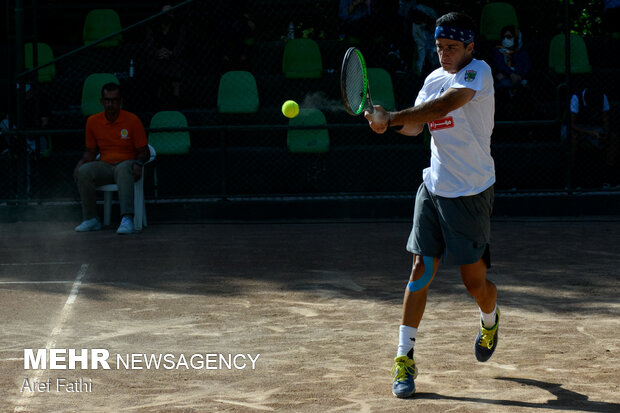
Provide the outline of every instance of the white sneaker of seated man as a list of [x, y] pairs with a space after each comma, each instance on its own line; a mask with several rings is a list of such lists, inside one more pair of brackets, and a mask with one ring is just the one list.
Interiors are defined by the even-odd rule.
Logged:
[[122, 235], [127, 234], [131, 234], [135, 231], [134, 230], [133, 216], [132, 216], [127, 215], [123, 216], [120, 224], [117, 230], [117, 234], [121, 234]]
[[84, 220], [82, 223], [75, 227], [75, 231], [77, 232], [81, 232], [96, 231], [101, 230], [102, 226], [98, 218], [95, 217], [88, 220]]

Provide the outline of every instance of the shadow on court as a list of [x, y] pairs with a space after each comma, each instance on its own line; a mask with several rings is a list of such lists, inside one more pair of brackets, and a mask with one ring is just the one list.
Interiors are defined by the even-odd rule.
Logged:
[[[342, 293], [351, 298], [400, 302], [412, 259], [404, 248], [410, 223], [312, 223], [153, 225], [140, 234], [125, 237], [117, 236], [112, 229], [94, 233], [77, 234], [67, 225], [47, 225], [39, 231], [34, 224], [5, 224], [2, 237], [9, 247], [0, 252], [0, 261], [7, 263], [18, 261], [27, 264], [17, 274], [11, 266], [0, 266], [0, 275], [12, 280], [72, 280], [65, 267], [70, 264], [88, 263], [88, 284], [105, 283], [114, 288], [139, 291], [145, 288], [181, 294], [231, 296], [242, 294], [257, 279], [272, 283], [283, 290], [310, 291], [320, 288]], [[608, 293], [618, 287], [617, 263], [620, 255], [613, 246], [620, 245], [620, 221], [593, 221], [525, 222], [501, 221], [493, 223], [492, 262], [488, 277], [497, 281], [503, 300], [529, 310], [546, 309], [555, 311], [596, 313], [609, 311], [607, 305], [616, 302], [617, 297]], [[448, 298], [466, 296], [455, 266], [441, 266], [431, 289]], [[103, 299], [96, 290], [85, 288], [82, 293], [90, 299]], [[39, 285], [23, 284], [21, 288], [39, 290]], [[63, 294], [63, 288], [48, 291]]]
[[529, 379], [521, 378], [497, 377], [496, 379], [514, 382], [527, 386], [534, 386], [547, 391], [557, 398], [543, 403], [537, 403], [509, 400], [487, 399], [468, 397], [457, 397], [433, 393], [416, 393], [415, 398], [423, 400], [448, 400], [474, 403], [489, 404], [510, 407], [520, 407], [536, 409], [549, 409], [569, 411], [596, 412], [594, 413], [610, 413], [620, 411], [620, 403], [613, 403], [590, 401], [588, 396], [562, 388], [561, 384], [547, 382]]

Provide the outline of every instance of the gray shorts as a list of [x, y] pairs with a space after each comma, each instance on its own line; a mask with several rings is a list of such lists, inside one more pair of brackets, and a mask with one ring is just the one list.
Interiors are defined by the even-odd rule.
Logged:
[[418, 255], [441, 258], [443, 263], [460, 265], [474, 263], [483, 258], [490, 268], [490, 257], [488, 245], [490, 240], [490, 219], [494, 198], [494, 187], [492, 186], [477, 195], [449, 198], [434, 195], [427, 190], [423, 182], [419, 188], [416, 196], [413, 220], [413, 227], [407, 243], [407, 250]]

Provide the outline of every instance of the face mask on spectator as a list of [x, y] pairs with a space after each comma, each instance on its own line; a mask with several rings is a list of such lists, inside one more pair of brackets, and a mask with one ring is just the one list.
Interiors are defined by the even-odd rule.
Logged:
[[514, 41], [512, 37], [510, 38], [504, 37], [502, 42], [502, 46], [508, 48], [512, 47], [514, 45]]

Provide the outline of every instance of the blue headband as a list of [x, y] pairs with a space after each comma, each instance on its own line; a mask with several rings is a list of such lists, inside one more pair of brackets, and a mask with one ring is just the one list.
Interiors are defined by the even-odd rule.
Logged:
[[474, 35], [473, 31], [456, 27], [448, 26], [436, 26], [435, 33], [435, 39], [442, 38], [446, 38], [459, 41], [466, 43], [470, 43], [474, 41]]

